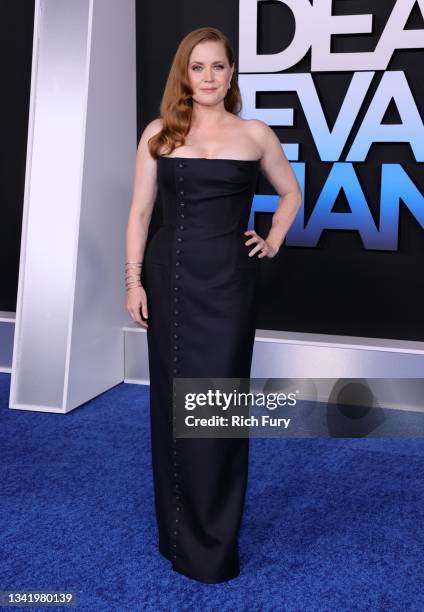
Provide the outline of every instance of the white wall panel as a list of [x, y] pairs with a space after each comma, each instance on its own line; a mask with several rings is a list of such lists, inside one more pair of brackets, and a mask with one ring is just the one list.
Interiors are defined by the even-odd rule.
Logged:
[[125, 254], [125, 230], [131, 197], [136, 138], [135, 0], [38, 0], [35, 11], [34, 40], [25, 194], [10, 406], [14, 408], [66, 412], [123, 380], [124, 372], [122, 327], [128, 320], [125, 304], [124, 270]]

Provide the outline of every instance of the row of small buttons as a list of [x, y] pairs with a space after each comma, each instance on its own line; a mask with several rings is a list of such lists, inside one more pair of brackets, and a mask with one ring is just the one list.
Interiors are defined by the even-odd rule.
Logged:
[[[175, 512], [174, 519], [174, 526], [171, 533], [171, 540], [172, 558], [176, 560], [178, 546], [177, 537], [180, 533], [178, 526], [181, 520], [182, 505], [181, 486], [179, 479], [180, 475], [178, 471], [179, 464], [178, 461], [177, 439], [173, 436], [173, 469], [174, 485], [173, 498], [175, 502], [174, 508]], [[181, 355], [179, 354], [180, 348], [178, 344], [180, 337], [176, 330], [179, 326], [178, 316], [182, 313], [178, 305], [180, 301], [178, 294], [180, 288], [178, 281], [183, 277], [177, 270], [174, 274], [175, 283], [173, 288], [175, 293], [173, 300], [174, 304], [173, 314], [174, 318], [173, 324], [174, 328], [173, 339], [173, 355], [172, 360], [174, 365], [173, 370], [174, 375], [178, 374], [179, 370], [176, 364], [181, 360]], [[178, 214], [181, 219], [185, 218], [184, 210], [185, 202], [182, 200], [185, 193], [183, 189], [179, 189], [179, 195], [181, 198], [179, 202], [179, 210]], [[184, 253], [180, 246], [174, 251], [177, 257], [175, 260], [175, 268], [180, 269], [182, 265], [179, 257]], [[177, 227], [180, 232], [185, 231], [185, 225], [180, 223]], [[179, 244], [183, 242], [183, 237], [177, 234], [176, 240]], [[184, 176], [178, 176], [177, 179], [180, 184], [184, 182]], [[178, 168], [183, 169], [185, 165], [181, 160], [178, 164]]]

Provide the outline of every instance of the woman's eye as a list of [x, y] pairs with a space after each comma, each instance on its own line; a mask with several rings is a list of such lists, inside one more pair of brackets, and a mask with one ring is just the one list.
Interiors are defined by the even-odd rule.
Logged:
[[[225, 67], [222, 65], [216, 65], [215, 68], [218, 68], [222, 70]], [[192, 69], [196, 71], [199, 67], [201, 70], [201, 66], [194, 66]]]

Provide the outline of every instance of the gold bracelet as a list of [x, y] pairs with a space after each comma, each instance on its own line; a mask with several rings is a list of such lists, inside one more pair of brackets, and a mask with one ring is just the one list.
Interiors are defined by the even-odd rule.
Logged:
[[126, 288], [142, 286], [139, 278], [137, 276], [135, 280], [130, 280], [130, 277], [126, 277], [125, 282]]
[[[142, 286], [140, 280], [140, 274], [142, 266], [142, 261], [126, 261], [125, 264], [126, 267], [125, 282], [126, 289], [127, 291], [132, 288], [140, 287]], [[131, 266], [136, 268], [135, 270], [131, 268]]]

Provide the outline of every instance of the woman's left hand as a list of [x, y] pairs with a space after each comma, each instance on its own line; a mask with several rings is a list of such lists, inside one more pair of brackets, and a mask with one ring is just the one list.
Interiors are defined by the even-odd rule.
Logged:
[[271, 258], [277, 254], [278, 250], [271, 246], [266, 240], [262, 238], [253, 230], [248, 230], [243, 233], [246, 235], [251, 235], [251, 238], [245, 242], [246, 246], [257, 242], [257, 245], [248, 253], [249, 257], [253, 257], [259, 250], [260, 252], [258, 258], [266, 257]]

